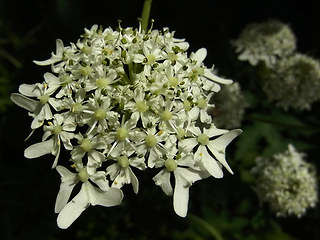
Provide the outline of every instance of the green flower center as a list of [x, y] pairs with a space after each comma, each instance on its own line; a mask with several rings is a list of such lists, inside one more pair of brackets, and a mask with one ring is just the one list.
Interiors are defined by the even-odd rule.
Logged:
[[127, 157], [125, 156], [121, 156], [116, 160], [118, 160], [118, 164], [123, 168], [125, 168], [129, 166], [129, 161]]
[[199, 108], [203, 109], [207, 107], [207, 100], [203, 98], [199, 98], [197, 102]]
[[94, 118], [97, 120], [101, 120], [105, 118], [106, 116], [106, 112], [105, 110], [101, 108], [97, 108], [94, 113]]
[[123, 141], [128, 138], [128, 130], [126, 128], [122, 127], [118, 128], [116, 133], [116, 137], [118, 141]]
[[137, 112], [141, 112], [142, 113], [147, 111], [148, 109], [148, 107], [144, 101], [137, 101], [136, 104], [136, 109], [139, 111]]
[[85, 46], [81, 48], [81, 52], [83, 52], [85, 54], [90, 54], [91, 52], [91, 48], [87, 46]]
[[80, 74], [83, 76], [87, 76], [91, 74], [92, 70], [93, 69], [89, 66], [85, 66], [87, 67], [81, 67], [80, 70]]
[[145, 138], [146, 144], [147, 146], [152, 147], [156, 146], [156, 145], [158, 142], [155, 136], [150, 134], [148, 134]]
[[104, 88], [108, 86], [109, 85], [109, 81], [105, 78], [100, 78], [96, 80], [96, 86], [99, 88]]
[[165, 162], [164, 164], [168, 171], [175, 171], [177, 168], [177, 164], [175, 160], [171, 158], [168, 158]]
[[170, 52], [167, 54], [168, 60], [175, 61], [179, 58], [178, 57], [174, 52]]
[[62, 131], [62, 126], [59, 125], [54, 127], [52, 132], [54, 133], [52, 134], [59, 135]]
[[202, 145], [207, 145], [209, 142], [209, 137], [205, 134], [200, 134], [197, 139], [198, 142]]
[[90, 151], [92, 146], [90, 140], [86, 138], [85, 137], [82, 141], [81, 145], [80, 145], [85, 152], [86, 152]]
[[196, 70], [197, 74], [201, 76], [202, 75], [204, 75], [204, 69], [202, 67], [198, 67]]
[[177, 87], [179, 83], [178, 78], [176, 77], [170, 77], [168, 81], [170, 87]]
[[75, 103], [72, 105], [71, 112], [73, 112], [78, 113], [82, 111], [82, 107], [81, 103]]
[[152, 54], [148, 54], [147, 56], [146, 54], [147, 62], [147, 63], [151, 65], [155, 63], [156, 57]]
[[80, 181], [85, 182], [87, 182], [89, 178], [89, 174], [87, 172], [86, 168], [82, 168], [78, 173], [78, 178], [79, 176]]
[[160, 116], [162, 120], [167, 121], [172, 119], [172, 113], [170, 111], [166, 110], [162, 112]]
[[47, 94], [45, 94], [37, 98], [39, 99], [39, 100], [43, 105], [47, 103], [49, 99], [49, 95]]

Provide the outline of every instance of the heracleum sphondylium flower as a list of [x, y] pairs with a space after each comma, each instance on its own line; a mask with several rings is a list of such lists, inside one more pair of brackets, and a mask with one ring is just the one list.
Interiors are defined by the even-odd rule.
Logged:
[[279, 217], [295, 216], [300, 217], [305, 214], [306, 210], [311, 207], [315, 207], [318, 200], [317, 185], [316, 175], [314, 166], [304, 160], [305, 154], [297, 151], [294, 146], [290, 144], [285, 152], [276, 154], [271, 158], [256, 158], [256, 166], [252, 169], [252, 173], [256, 176], [256, 182], [254, 188], [261, 202], [269, 202], [272, 211]]
[[[154, 168], [163, 168], [154, 178], [155, 183], [161, 187], [165, 193], [174, 195], [174, 211], [181, 216], [186, 216], [188, 207], [189, 187], [196, 181], [209, 176], [222, 177], [222, 165], [232, 172], [225, 159], [225, 148], [242, 131], [218, 129], [211, 123], [211, 118], [207, 113], [210, 97], [221, 89], [220, 84], [232, 84], [231, 80], [220, 78], [213, 73], [213, 69], [206, 67], [203, 62], [206, 56], [206, 49], [202, 48], [188, 56], [187, 51], [189, 44], [182, 39], [174, 39], [174, 33], [165, 28], [161, 31], [149, 29], [146, 33], [140, 29], [126, 28], [119, 27], [116, 31], [110, 28], [103, 29], [94, 24], [91, 29], [87, 29], [78, 41], [65, 47], [62, 40], [57, 40], [56, 52], [47, 60], [34, 62], [42, 66], [50, 65], [53, 72], [44, 74], [44, 82], [31, 85], [22, 84], [19, 89], [20, 93], [13, 93], [11, 99], [18, 105], [28, 110], [33, 118], [31, 129], [36, 129], [42, 126], [45, 132], [42, 142], [32, 145], [25, 150], [25, 157], [33, 158], [48, 154], [56, 156], [53, 165], [61, 176], [61, 184], [55, 210], [59, 215], [57, 221], [60, 228], [68, 228], [89, 205], [115, 206], [121, 203], [123, 195], [121, 188], [125, 184], [132, 184], [134, 193], [138, 193], [140, 184], [134, 172]], [[59, 158], [59, 152], [63, 149], [70, 151], [71, 167], [67, 160]], [[74, 186], [78, 183], [82, 183], [80, 192], [70, 201], [70, 196]], [[170, 172], [175, 176], [174, 193], [170, 181]]]
[[291, 55], [296, 49], [296, 39], [294, 34], [291, 29], [288, 25], [276, 20], [269, 20], [271, 21], [257, 23], [253, 23], [246, 26], [237, 39], [231, 42], [236, 49], [234, 50], [239, 54], [238, 59], [242, 61], [248, 61], [251, 65], [255, 66], [260, 62], [264, 62], [267, 67], [272, 67], [276, 62], [278, 58], [285, 58]]
[[277, 106], [281, 107], [285, 110], [291, 108], [299, 110], [310, 110], [312, 103], [320, 100], [320, 62], [319, 60], [304, 54], [298, 53], [290, 57], [278, 60], [274, 67], [269, 73], [262, 77], [262, 83], [264, 92], [266, 93], [270, 101], [275, 101]]

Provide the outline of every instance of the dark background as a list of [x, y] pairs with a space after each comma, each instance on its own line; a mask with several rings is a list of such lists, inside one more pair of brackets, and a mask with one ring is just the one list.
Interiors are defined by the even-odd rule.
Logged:
[[[109, 208], [91, 207], [67, 230], [58, 229], [55, 222], [54, 204], [60, 181], [57, 172], [51, 169], [52, 155], [32, 160], [23, 158], [23, 152], [26, 147], [40, 140], [41, 134], [37, 133], [25, 143], [24, 139], [29, 133], [29, 125], [31, 121], [25, 110], [11, 104], [8, 98], [10, 92], [17, 92], [19, 84], [41, 82], [43, 74], [51, 68], [37, 66], [31, 61], [48, 59], [51, 52], [55, 52], [55, 42], [58, 37], [67, 45], [71, 42], [76, 42], [85, 27], [89, 28], [94, 24], [116, 28], [118, 19], [122, 19], [122, 27], [138, 27], [137, 17], [140, 17], [143, 1], [53, 0], [31, 0], [27, 1], [9, 0], [0, 0], [0, 25], [1, 95], [0, 170], [0, 239], [9, 240], [66, 239], [215, 239], [202, 228], [194, 229], [192, 219], [182, 219], [176, 216], [172, 208], [172, 198], [165, 196], [161, 189], [153, 185], [152, 176], [140, 176], [141, 189], [137, 196], [133, 194], [130, 187], [124, 188], [125, 200], [119, 207]], [[229, 41], [236, 38], [244, 27], [249, 23], [276, 19], [290, 25], [298, 40], [298, 51], [306, 53], [316, 58], [320, 56], [320, 6], [319, 1], [259, 0], [206, 0], [189, 1], [185, 0], [153, 0], [151, 16], [155, 21], [154, 28], [169, 27], [171, 31], [176, 31], [176, 37], [186, 39], [190, 44], [189, 53], [205, 46], [209, 52], [205, 62], [209, 68], [213, 62], [221, 75], [234, 79], [242, 76], [234, 65], [235, 57]], [[303, 219], [275, 219], [267, 208], [261, 209], [255, 196], [248, 184], [243, 183], [235, 170], [235, 176], [227, 175], [221, 180], [207, 179], [191, 188], [190, 213], [203, 217], [221, 230], [226, 239], [320, 239], [319, 228], [319, 210], [313, 210]], [[319, 111], [316, 107], [310, 114], [319, 116]], [[231, 152], [237, 147], [233, 143], [230, 147]], [[245, 85], [246, 79], [238, 79]], [[251, 199], [246, 202], [241, 199]], [[275, 234], [278, 229], [281, 234]]]

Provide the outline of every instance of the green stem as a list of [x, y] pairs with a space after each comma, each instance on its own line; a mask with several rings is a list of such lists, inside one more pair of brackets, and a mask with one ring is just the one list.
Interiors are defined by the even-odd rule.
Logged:
[[141, 25], [142, 31], [147, 32], [149, 19], [150, 11], [151, 10], [152, 0], [145, 0], [144, 3], [143, 9], [141, 17]]
[[133, 67], [134, 69], [133, 63], [129, 63], [128, 65], [129, 71], [129, 80], [132, 85], [134, 82], [134, 72], [132, 71], [134, 71]]
[[201, 226], [205, 229], [217, 240], [224, 240], [220, 233], [214, 226], [210, 224], [206, 221], [194, 215], [191, 215], [190, 213], [190, 219]]

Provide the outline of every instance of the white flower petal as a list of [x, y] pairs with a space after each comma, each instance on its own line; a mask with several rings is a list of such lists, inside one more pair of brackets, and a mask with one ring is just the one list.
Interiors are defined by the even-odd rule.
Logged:
[[58, 39], [56, 41], [56, 54], [50, 54], [52, 55], [50, 59], [42, 61], [38, 61], [34, 60], [33, 62], [38, 65], [41, 66], [51, 65], [52, 64], [62, 59], [62, 55], [64, 50], [64, 45], [62, 40]]
[[130, 160], [130, 165], [137, 168], [141, 170], [145, 170], [147, 166], [146, 166], [145, 162], [145, 158], [144, 157], [138, 158], [140, 157], [131, 157]]
[[206, 109], [201, 109], [200, 112], [200, 121], [203, 123], [210, 123], [212, 120], [211, 116], [207, 113]]
[[55, 204], [55, 213], [59, 213], [62, 209], [67, 203], [70, 197], [72, 191], [74, 187], [79, 181], [77, 177], [77, 174], [71, 172], [66, 168], [60, 165], [56, 167], [56, 169], [61, 177], [61, 181], [59, 193], [58, 193]]
[[221, 90], [221, 86], [218, 84], [212, 81], [205, 78], [203, 80], [204, 82], [203, 89], [208, 91], [219, 92]]
[[65, 229], [69, 227], [81, 214], [84, 210], [90, 206], [89, 199], [87, 193], [87, 189], [85, 184], [82, 184], [80, 192], [62, 209], [59, 214], [57, 219], [57, 223], [60, 228]]
[[218, 178], [222, 178], [223, 176], [223, 172], [220, 165], [217, 162], [208, 152], [205, 146], [199, 146], [199, 147], [196, 153], [195, 154], [195, 158], [199, 161], [203, 168], [209, 172], [213, 177]]
[[31, 99], [21, 94], [17, 93], [12, 93], [10, 97], [11, 100], [17, 105], [31, 112], [34, 112], [36, 108], [39, 103], [38, 101]]
[[187, 42], [179, 42], [175, 44], [180, 47], [182, 50], [187, 51], [187, 50], [189, 47], [189, 43]]
[[59, 78], [54, 75], [51, 73], [48, 72], [44, 74], [44, 78], [49, 87], [55, 86], [59, 87], [60, 86], [60, 82]]
[[165, 169], [162, 169], [154, 178], [153, 176], [153, 180], [154, 180], [156, 185], [160, 186], [166, 195], [171, 195], [173, 194], [173, 190], [170, 181], [170, 172]]
[[175, 187], [174, 191], [173, 200], [174, 209], [177, 215], [178, 215], [181, 217], [186, 217], [188, 208], [189, 192], [189, 188], [188, 184], [184, 178], [178, 173], [176, 173], [174, 174], [175, 178]]
[[190, 120], [194, 120], [193, 121], [198, 119], [200, 111], [199, 107], [196, 106], [194, 107], [188, 112], [188, 116], [190, 117]]
[[119, 188], [119, 189], [123, 187], [123, 185], [131, 183], [130, 182], [130, 175], [128, 169], [124, 168], [121, 168], [120, 166], [120, 171], [119, 173], [114, 180], [112, 184], [112, 187]]
[[52, 166], [52, 168], [55, 168], [57, 165], [60, 153], [61, 148], [60, 147], [61, 143], [59, 138], [57, 137], [59, 139], [55, 140], [58, 141], [58, 142], [54, 144], [54, 147], [51, 153], [56, 156]]
[[224, 134], [218, 138], [210, 141], [208, 145], [208, 147], [210, 151], [225, 168], [232, 174], [233, 174], [233, 172], [229, 166], [225, 158], [225, 150], [228, 144], [236, 137], [242, 133], [242, 130], [238, 129], [234, 129], [236, 130], [232, 130], [227, 133]]
[[190, 58], [191, 58], [197, 61], [197, 65], [198, 65], [205, 59], [207, 55], [207, 51], [206, 48], [201, 48], [198, 50], [193, 54], [191, 54]]
[[192, 133], [197, 136], [201, 134], [202, 133], [199, 127], [197, 127], [193, 125], [192, 125], [188, 127], [188, 130]]
[[21, 84], [19, 87], [19, 92], [24, 95], [30, 97], [36, 97], [40, 96], [40, 92], [37, 84]]
[[203, 133], [209, 137], [210, 138], [216, 136], [221, 135], [225, 133], [229, 132], [229, 130], [223, 129], [219, 129], [214, 126], [209, 127], [211, 128], [205, 128], [203, 129]]
[[132, 185], [134, 193], [137, 194], [139, 189], [139, 183], [137, 178], [130, 167], [128, 167], [128, 169], [130, 176], [130, 181]]
[[196, 164], [195, 163], [194, 157], [192, 153], [189, 153], [185, 155], [180, 159], [179, 158], [178, 164], [179, 166], [183, 166], [192, 167]]
[[59, 213], [67, 203], [70, 197], [71, 193], [73, 189], [76, 184], [76, 182], [62, 182], [60, 185], [60, 189], [57, 196], [55, 204], [55, 213]]
[[34, 63], [40, 66], [43, 66], [50, 65], [56, 62], [58, 60], [54, 58], [52, 58], [45, 60], [41, 61], [33, 60]]
[[123, 193], [121, 189], [110, 187], [107, 191], [103, 191], [100, 189], [93, 186], [88, 182], [84, 183], [85, 184], [87, 188], [87, 192], [89, 196], [89, 200], [91, 205], [99, 205], [107, 207], [110, 207], [118, 205], [122, 202], [123, 197]]
[[204, 76], [207, 77], [207, 78], [219, 83], [224, 84], [230, 84], [234, 81], [227, 79], [221, 78], [215, 75], [211, 70], [207, 69], [205, 69], [204, 72]]
[[179, 167], [174, 171], [175, 181], [175, 187], [174, 191], [173, 200], [174, 209], [178, 216], [185, 217], [187, 214], [188, 207], [189, 193], [189, 189], [194, 182], [208, 177], [209, 176], [210, 176], [207, 172], [198, 171], [188, 168], [179, 168]]
[[100, 166], [101, 164], [105, 159], [105, 155], [100, 152], [96, 151], [97, 150], [93, 150], [89, 152], [88, 153], [88, 162], [87, 166], [88, 174], [90, 175], [94, 174], [96, 168]]
[[47, 104], [43, 105], [43, 106], [39, 114], [39, 115], [43, 114], [43, 118], [47, 120], [52, 119], [53, 117], [53, 115], [50, 108], [49, 104]]
[[64, 146], [67, 150], [71, 150], [73, 149], [73, 145], [71, 144], [70, 140], [73, 139], [74, 135], [74, 133], [65, 132], [61, 132], [60, 135], [60, 137], [64, 145]]
[[54, 141], [51, 137], [51, 139], [46, 141], [34, 144], [25, 149], [24, 154], [25, 157], [30, 159], [32, 158], [36, 158], [52, 152], [54, 147]]
[[49, 101], [48, 101], [51, 106], [57, 111], [59, 111], [63, 108], [62, 101], [60, 99], [50, 98], [49, 97]]
[[161, 151], [157, 151], [157, 149], [158, 148], [154, 147], [150, 149], [148, 160], [148, 166], [149, 168], [153, 168], [157, 162], [158, 162], [160, 158], [159, 153]]
[[96, 184], [98, 185], [101, 190], [105, 191], [109, 189], [109, 182], [106, 178], [106, 172], [102, 171], [97, 171], [94, 175], [90, 176], [90, 180], [91, 180]]
[[61, 177], [62, 182], [74, 182], [76, 178], [77, 174], [75, 173], [70, 172], [68, 169], [62, 166], [58, 165], [56, 168], [56, 169], [60, 175]]
[[106, 172], [107, 175], [109, 175], [111, 180], [113, 180], [118, 176], [121, 169], [122, 168], [118, 165], [120, 164], [115, 163], [107, 167]]
[[71, 152], [71, 158], [76, 162], [81, 162], [86, 152], [80, 147], [78, 147], [74, 148]]
[[190, 139], [185, 139], [180, 142], [179, 143], [179, 148], [181, 148], [187, 152], [190, 152], [198, 143], [197, 139], [195, 138], [188, 138]]

